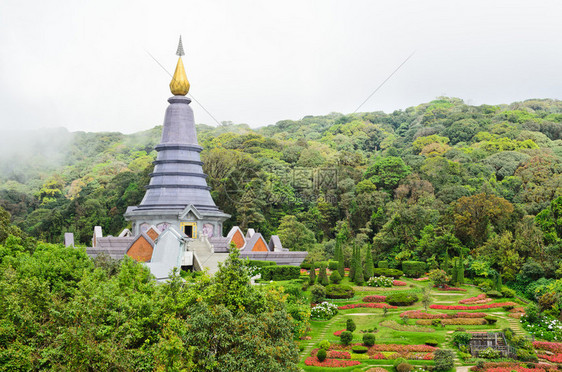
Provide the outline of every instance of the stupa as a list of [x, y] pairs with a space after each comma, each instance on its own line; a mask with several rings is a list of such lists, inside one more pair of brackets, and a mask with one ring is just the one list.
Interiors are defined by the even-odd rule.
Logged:
[[210, 188], [207, 184], [200, 157], [202, 147], [198, 144], [193, 112], [190, 106], [191, 99], [186, 97], [190, 87], [182, 60], [184, 53], [181, 37], [176, 53], [179, 57], [170, 86], [170, 90], [174, 96], [168, 99], [169, 105], [166, 111], [160, 144], [155, 147], [157, 154], [154, 170], [150, 175], [150, 181], [143, 199], [139, 205], [129, 207], [124, 215], [125, 219], [132, 222], [132, 235], [147, 231], [153, 225], [162, 231], [169, 227], [173, 227], [190, 238], [196, 239], [203, 232], [207, 237], [222, 236], [223, 222], [230, 217], [217, 207], [210, 194]]

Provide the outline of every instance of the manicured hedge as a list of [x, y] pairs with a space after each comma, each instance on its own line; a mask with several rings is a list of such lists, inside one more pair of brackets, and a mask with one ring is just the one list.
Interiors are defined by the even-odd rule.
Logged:
[[397, 279], [403, 276], [403, 272], [397, 269], [379, 268], [375, 268], [373, 271], [373, 275], [374, 277], [379, 276], [392, 277], [395, 279]]
[[296, 279], [300, 277], [300, 269], [298, 266], [282, 265], [277, 266], [266, 266], [262, 268], [262, 279], [267, 280], [287, 280]]
[[332, 271], [336, 271], [338, 268], [338, 261], [333, 260], [329, 260], [328, 263], [328, 269]]
[[405, 276], [412, 278], [418, 278], [424, 274], [426, 270], [426, 264], [425, 262], [415, 261], [406, 261], [402, 262], [402, 272], [403, 270]]
[[395, 293], [388, 296], [387, 295], [386, 301], [388, 304], [396, 306], [407, 306], [411, 305], [417, 301], [418, 301], [418, 297], [417, 296], [413, 294], [401, 293]]
[[271, 266], [275, 266], [277, 265], [275, 261], [267, 261], [253, 260], [249, 260], [249, 261], [248, 265], [251, 266], [258, 267]]
[[326, 287], [326, 297], [332, 299], [343, 299], [352, 298], [355, 294], [353, 289], [351, 286], [345, 285], [339, 285], [331, 284], [327, 286]]
[[379, 267], [377, 268], [388, 268], [388, 261], [379, 261], [377, 266]]

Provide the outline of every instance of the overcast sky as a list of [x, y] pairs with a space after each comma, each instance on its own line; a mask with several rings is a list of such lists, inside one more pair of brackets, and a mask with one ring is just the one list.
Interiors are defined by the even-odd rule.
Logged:
[[[350, 113], [415, 50], [414, 55], [359, 111], [390, 111], [426, 102], [442, 95], [460, 97], [470, 104], [505, 103], [532, 98], [562, 98], [562, 1], [517, 1], [452, 1], [326, 1], [237, 1], [73, 1], [3, 0], [0, 4], [0, 128], [66, 127], [70, 130], [135, 132], [161, 124], [167, 104], [170, 77], [147, 53], [151, 54], [171, 73], [175, 67], [178, 36], [182, 34], [186, 53], [184, 60], [193, 95], [217, 120], [248, 124], [253, 127], [272, 124], [280, 120], [337, 112]], [[197, 104], [192, 103], [197, 123], [216, 124]]]

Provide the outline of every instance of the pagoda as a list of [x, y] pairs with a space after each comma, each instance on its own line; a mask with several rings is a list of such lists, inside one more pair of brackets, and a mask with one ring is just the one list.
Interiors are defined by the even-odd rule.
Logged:
[[203, 163], [200, 158], [202, 147], [198, 144], [193, 112], [190, 106], [191, 100], [187, 95], [190, 87], [182, 60], [184, 54], [181, 37], [176, 53], [179, 57], [170, 87], [173, 97], [168, 99], [169, 105], [166, 111], [160, 144], [155, 147], [157, 155], [144, 198], [138, 206], [130, 206], [124, 215], [125, 219], [132, 222], [132, 234], [136, 235], [149, 230], [151, 226], [156, 226], [161, 232], [171, 226], [189, 238], [196, 239], [202, 234], [209, 238], [214, 237], [222, 237], [223, 222], [231, 216], [218, 209], [212, 197], [202, 167]]

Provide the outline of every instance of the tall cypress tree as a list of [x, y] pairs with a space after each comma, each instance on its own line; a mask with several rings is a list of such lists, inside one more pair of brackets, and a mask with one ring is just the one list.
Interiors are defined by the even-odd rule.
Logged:
[[356, 264], [356, 251], [355, 242], [352, 247], [352, 254], [350, 267], [349, 276], [349, 280], [353, 282], [354, 280], [356, 268], [355, 266]]
[[338, 271], [341, 277], [343, 278], [345, 274], [345, 265], [344, 261], [343, 248], [340, 240], [338, 236], [336, 239], [336, 259], [338, 262]]
[[459, 262], [459, 266], [457, 270], [457, 282], [462, 285], [463, 283], [464, 285], [464, 257], [462, 249], [461, 249], [460, 253]]
[[359, 285], [362, 285], [364, 281], [363, 272], [363, 264], [361, 254], [361, 250], [360, 246], [357, 247], [356, 258], [356, 269], [354, 278], [354, 282]]
[[374, 270], [374, 265], [371, 248], [368, 244], [364, 247], [366, 248], [365, 259], [364, 277], [365, 281], [367, 281], [373, 276]]
[[311, 264], [311, 267], [309, 275], [309, 285], [314, 285], [315, 281], [316, 281], [316, 277], [315, 264], [313, 261]]

